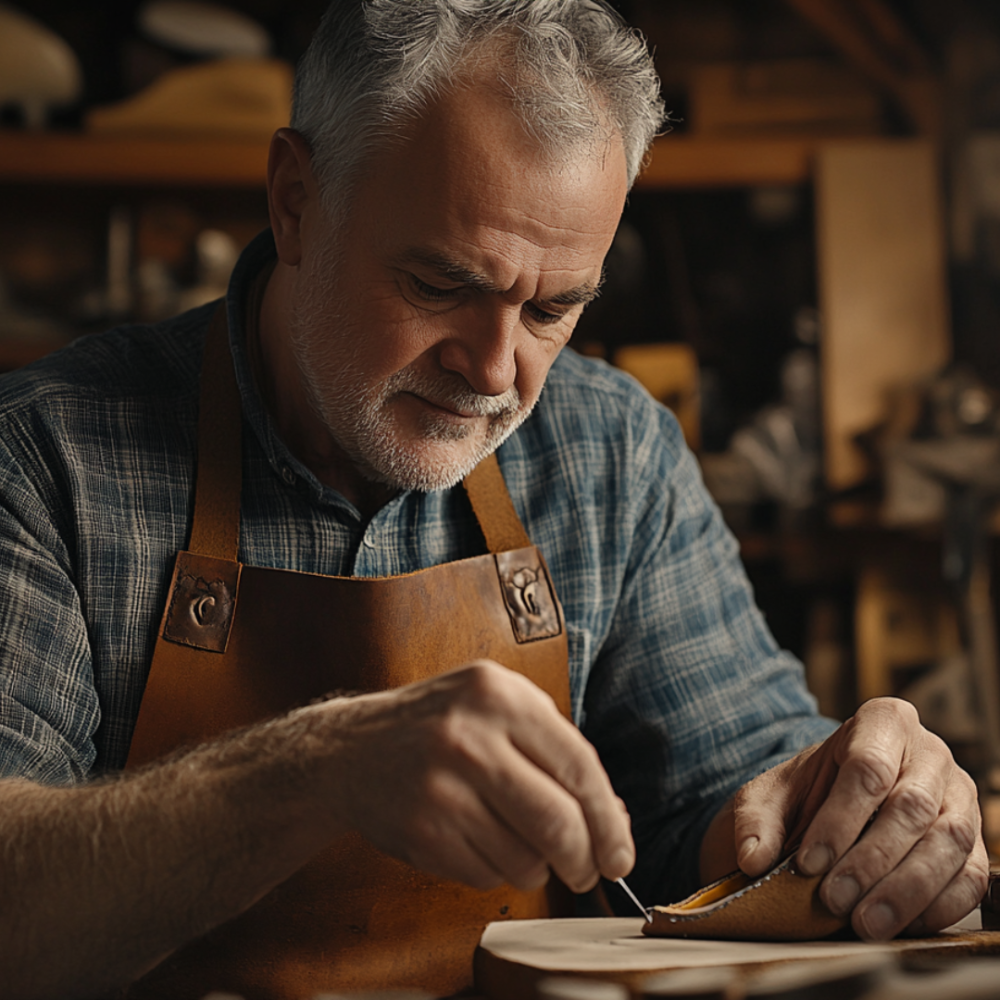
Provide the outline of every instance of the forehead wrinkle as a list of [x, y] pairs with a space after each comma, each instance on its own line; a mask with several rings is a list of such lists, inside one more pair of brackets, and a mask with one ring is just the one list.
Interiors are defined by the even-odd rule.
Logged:
[[[510, 290], [500, 286], [483, 274], [441, 252], [420, 248], [411, 248], [402, 255], [402, 262], [420, 263], [428, 267], [447, 280], [483, 291], [505, 296]], [[542, 301], [555, 305], [570, 306], [585, 305], [597, 298], [604, 280], [604, 268], [597, 282], [585, 282], [552, 296], [547, 297]]]
[[443, 278], [484, 291], [503, 295], [507, 290], [499, 286], [486, 276], [455, 259], [437, 251], [419, 248], [411, 248], [402, 255], [402, 261], [422, 264], [432, 269]]

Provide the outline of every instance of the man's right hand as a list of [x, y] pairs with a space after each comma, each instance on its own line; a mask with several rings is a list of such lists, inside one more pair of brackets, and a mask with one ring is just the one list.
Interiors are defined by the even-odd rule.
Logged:
[[610, 880], [630, 872], [635, 856], [627, 810], [615, 793], [592, 745], [559, 712], [551, 698], [523, 676], [485, 659], [402, 689], [314, 706], [315, 710], [331, 712], [334, 766], [332, 796], [345, 811], [339, 818], [383, 850], [424, 871], [487, 890], [505, 881], [522, 890], [544, 885], [551, 868], [572, 891], [592, 889], [601, 874]]
[[589, 742], [559, 713], [551, 699], [527, 679], [494, 663], [480, 662], [406, 688], [313, 704], [113, 780], [56, 789], [21, 780], [0, 780], [6, 908], [0, 905], [0, 979], [5, 997], [46, 998], [100, 995], [136, 979], [182, 943], [239, 914], [339, 835], [355, 829], [383, 850], [435, 875], [490, 889], [504, 880], [522, 889], [540, 886], [553, 869], [572, 890], [586, 890], [603, 874], [611, 879], [630, 870], [634, 856], [628, 818]]

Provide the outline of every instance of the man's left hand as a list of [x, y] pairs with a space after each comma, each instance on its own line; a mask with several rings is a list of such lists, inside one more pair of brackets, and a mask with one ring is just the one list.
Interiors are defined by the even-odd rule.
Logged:
[[796, 864], [805, 875], [827, 873], [819, 889], [821, 899], [835, 915], [851, 914], [852, 927], [865, 940], [887, 939], [905, 931], [910, 934], [930, 934], [959, 920], [978, 904], [987, 887], [989, 864], [983, 840], [975, 783], [956, 763], [944, 742], [921, 726], [914, 707], [900, 699], [876, 699], [865, 704], [827, 740], [752, 780], [737, 793], [732, 804], [737, 858], [740, 868], [751, 876], [765, 873], [801, 835]]

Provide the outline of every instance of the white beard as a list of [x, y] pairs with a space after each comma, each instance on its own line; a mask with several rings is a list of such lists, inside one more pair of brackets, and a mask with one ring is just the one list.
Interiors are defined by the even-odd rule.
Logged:
[[[346, 318], [330, 310], [329, 303], [340, 301], [335, 282], [338, 252], [330, 245], [314, 257], [315, 263], [291, 320], [291, 344], [312, 408], [336, 442], [365, 478], [394, 489], [427, 491], [448, 489], [462, 480], [480, 461], [498, 448], [529, 415], [534, 403], [525, 407], [515, 386], [496, 397], [476, 393], [458, 373], [443, 372], [429, 378], [410, 365], [374, 384], [362, 369], [359, 346], [363, 338], [379, 334], [350, 327]], [[480, 421], [474, 427], [428, 413], [405, 438], [390, 408], [393, 398], [407, 392], [456, 411], [490, 418], [483, 435]], [[331, 334], [334, 330], [339, 347], [330, 348]], [[479, 440], [467, 440], [475, 433]]]

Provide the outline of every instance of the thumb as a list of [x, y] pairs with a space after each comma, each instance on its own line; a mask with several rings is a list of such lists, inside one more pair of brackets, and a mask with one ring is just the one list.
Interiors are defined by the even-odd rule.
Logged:
[[789, 811], [790, 788], [780, 773], [783, 769], [780, 765], [749, 782], [734, 797], [734, 829], [737, 860], [740, 869], [749, 876], [761, 875], [775, 866], [780, 860], [785, 849], [787, 834], [785, 819]]

